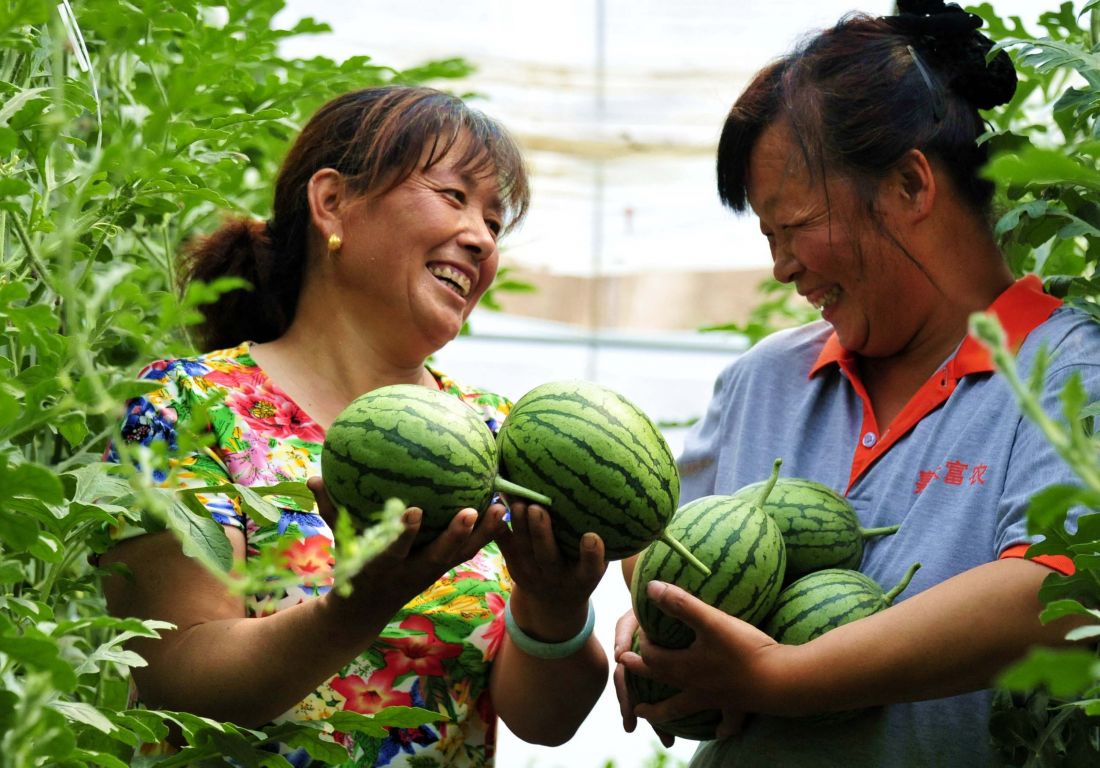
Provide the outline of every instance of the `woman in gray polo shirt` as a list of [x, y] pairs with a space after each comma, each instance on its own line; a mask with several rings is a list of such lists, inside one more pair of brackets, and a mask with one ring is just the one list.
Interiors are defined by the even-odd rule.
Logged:
[[[991, 42], [977, 31], [981, 19], [938, 0], [901, 3], [903, 13], [890, 17], [850, 16], [760, 72], [730, 111], [718, 151], [719, 192], [738, 213], [752, 208], [771, 247], [776, 280], [791, 284], [823, 313], [820, 321], [768, 337], [723, 372], [706, 415], [689, 436], [681, 462], [684, 500], [736, 490], [767, 475], [775, 457], [784, 458], [784, 474], [819, 481], [847, 495], [865, 527], [901, 524], [898, 534], [870, 542], [860, 569], [881, 585], [894, 585], [914, 561], [924, 565], [895, 606], [798, 646], [779, 645], [758, 629], [703, 604], [678, 588], [653, 582], [648, 593], [663, 610], [692, 624], [697, 639], [687, 650], [664, 650], [643, 642], [640, 655], [627, 650], [636, 621], [629, 613], [620, 623], [615, 645], [619, 669], [656, 677], [683, 689], [682, 694], [655, 705], [622, 704], [628, 730], [639, 716], [659, 724], [699, 710], [724, 709], [723, 739], [702, 744], [692, 766], [794, 766], [987, 765], [993, 761], [988, 734], [991, 678], [1032, 645], [1061, 643], [1066, 624], [1039, 625], [1038, 588], [1051, 569], [1072, 569], [1071, 561], [1025, 559], [1027, 499], [1049, 484], [1077, 484], [1073, 475], [1020, 410], [985, 349], [967, 334], [969, 315], [986, 309], [1000, 317], [1026, 377], [1041, 346], [1054, 358], [1044, 377], [1045, 405], [1055, 414], [1062, 385], [1076, 372], [1093, 402], [1100, 397], [1100, 325], [1044, 293], [1037, 277], [1014, 280], [988, 226], [993, 186], [979, 175], [986, 158], [980, 110], [1009, 102], [1017, 85], [1012, 63], [1003, 52], [986, 61]], [[868, 711], [841, 721], [800, 717], [854, 709]]]

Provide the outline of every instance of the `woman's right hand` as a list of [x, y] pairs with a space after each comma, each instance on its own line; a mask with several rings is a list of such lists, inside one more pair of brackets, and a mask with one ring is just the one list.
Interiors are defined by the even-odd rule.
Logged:
[[[616, 664], [613, 679], [625, 731], [632, 734], [637, 725], [637, 717], [634, 712], [636, 704], [630, 695], [625, 678], [626, 669], [619, 659], [621, 654], [631, 650], [635, 632], [643, 632], [632, 609], [621, 616], [616, 624], [613, 648]], [[675, 743], [675, 737], [653, 726], [655, 732], [664, 747], [669, 748]]]
[[[401, 519], [405, 530], [384, 550], [365, 564], [363, 568], [352, 580], [353, 593], [346, 598], [331, 597], [335, 604], [347, 608], [349, 618], [373, 614], [377, 616], [379, 607], [385, 607], [390, 617], [416, 596], [424, 591], [448, 571], [475, 556], [496, 534], [506, 511], [502, 504], [493, 504], [484, 514], [479, 525], [477, 511], [471, 508], [460, 510], [437, 538], [414, 549], [413, 545], [420, 528], [422, 511], [416, 508], [408, 508]], [[320, 477], [311, 477], [307, 484], [317, 500], [319, 514], [332, 526], [335, 519], [335, 511]]]

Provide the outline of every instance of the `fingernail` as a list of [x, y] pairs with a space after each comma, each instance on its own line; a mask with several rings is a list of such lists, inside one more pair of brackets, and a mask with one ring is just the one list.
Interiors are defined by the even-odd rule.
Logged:
[[465, 528], [472, 529], [475, 525], [478, 519], [477, 513], [475, 513], [466, 515], [462, 522]]
[[653, 580], [649, 582], [646, 588], [647, 594], [650, 598], [657, 598], [668, 588], [668, 584], [660, 581]]
[[403, 522], [407, 525], [417, 524], [421, 519], [423, 511], [418, 508], [407, 508], [403, 516]]
[[597, 538], [596, 534], [589, 532], [582, 537], [582, 546], [585, 550], [592, 551], [596, 549], [597, 545]]

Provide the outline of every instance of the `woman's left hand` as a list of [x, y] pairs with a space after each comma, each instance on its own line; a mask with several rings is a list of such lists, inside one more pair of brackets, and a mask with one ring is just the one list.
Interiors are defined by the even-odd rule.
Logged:
[[514, 586], [510, 600], [517, 623], [529, 633], [546, 642], [561, 641], [573, 636], [584, 623], [588, 609], [588, 600], [607, 568], [602, 540], [594, 533], [586, 533], [581, 539], [579, 560], [566, 559], [556, 544], [549, 512], [542, 506], [514, 500], [510, 505], [511, 525], [501, 525], [495, 538], [505, 558]]

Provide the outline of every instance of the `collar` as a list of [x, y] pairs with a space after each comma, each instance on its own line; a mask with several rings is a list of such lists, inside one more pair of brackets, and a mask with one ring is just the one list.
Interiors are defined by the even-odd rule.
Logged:
[[[996, 316], [1004, 329], [1009, 347], [1015, 352], [1030, 332], [1040, 325], [1062, 304], [1062, 300], [1044, 293], [1041, 279], [1035, 275], [1028, 275], [1017, 280], [996, 298], [986, 311]], [[993, 372], [995, 368], [990, 353], [983, 343], [968, 334], [949, 364], [949, 372], [955, 379], [973, 373]], [[807, 378], [811, 378], [828, 365], [835, 364], [849, 370], [853, 370], [856, 354], [843, 348], [835, 332], [830, 335], [810, 371]]]

